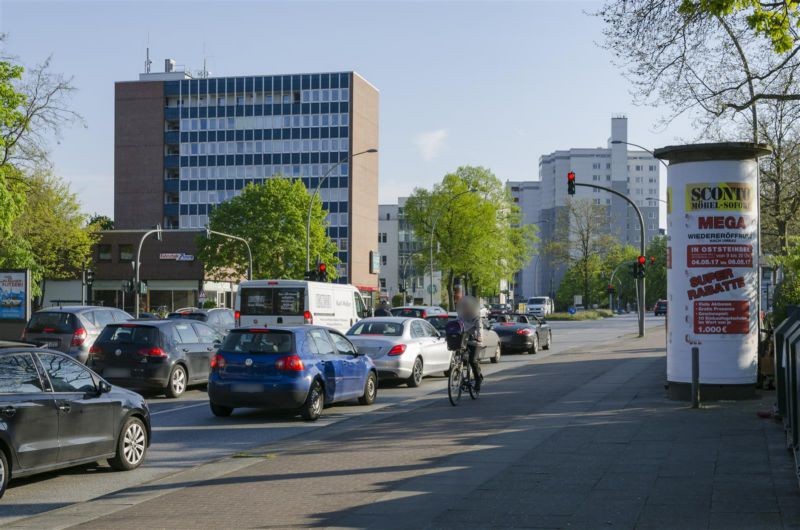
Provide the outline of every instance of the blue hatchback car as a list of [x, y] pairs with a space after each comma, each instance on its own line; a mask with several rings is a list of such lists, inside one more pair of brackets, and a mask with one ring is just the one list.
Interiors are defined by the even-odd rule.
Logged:
[[356, 399], [363, 405], [373, 404], [377, 394], [377, 371], [370, 357], [359, 354], [351, 342], [337, 331], [326, 327], [305, 325], [289, 327], [238, 328], [231, 330], [211, 362], [208, 391], [211, 410], [215, 416], [229, 416], [235, 408], [245, 407], [279, 410], [298, 410], [304, 419], [311, 421], [318, 419], [325, 404]]

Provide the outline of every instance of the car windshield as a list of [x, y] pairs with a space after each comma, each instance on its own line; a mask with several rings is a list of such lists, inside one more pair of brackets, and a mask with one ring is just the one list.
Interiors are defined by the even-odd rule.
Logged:
[[359, 322], [348, 331], [346, 335], [351, 335], [355, 336], [364, 335], [398, 336], [402, 336], [403, 332], [403, 326], [401, 323], [375, 321], [371, 322]]
[[293, 341], [293, 332], [282, 330], [264, 330], [233, 330], [227, 336], [220, 350], [227, 352], [244, 352], [252, 354], [288, 354], [294, 352]]
[[391, 310], [392, 316], [405, 317], [413, 317], [418, 318], [422, 317], [423, 311], [424, 310], [412, 308], [396, 308]]
[[546, 303], [546, 298], [533, 298], [528, 301], [528, 304], [543, 305]]
[[27, 326], [28, 332], [43, 333], [73, 333], [76, 319], [72, 314], [61, 312], [38, 312], [33, 315]]
[[100, 343], [133, 344], [140, 345], [153, 345], [157, 343], [158, 337], [158, 329], [151, 326], [137, 326], [124, 325], [120, 326], [106, 326], [96, 341]]
[[187, 319], [199, 321], [204, 322], [208, 319], [208, 314], [202, 313], [176, 312], [174, 313], [170, 313], [167, 318], [172, 319]]

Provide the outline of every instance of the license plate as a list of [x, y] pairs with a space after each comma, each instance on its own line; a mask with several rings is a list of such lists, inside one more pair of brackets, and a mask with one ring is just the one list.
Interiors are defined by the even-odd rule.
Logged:
[[252, 393], [257, 393], [263, 391], [263, 385], [259, 384], [247, 384], [241, 383], [243, 384], [233, 384], [231, 389], [233, 392]]
[[103, 372], [103, 376], [110, 378], [124, 378], [130, 376], [130, 370], [123, 368], [106, 368]]
[[46, 341], [45, 343], [45, 347], [51, 349], [57, 349], [60, 345], [60, 341]]

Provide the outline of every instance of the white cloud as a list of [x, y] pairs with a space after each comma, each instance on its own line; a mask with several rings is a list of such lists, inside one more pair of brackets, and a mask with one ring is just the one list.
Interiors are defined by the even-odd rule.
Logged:
[[420, 155], [427, 163], [437, 157], [443, 147], [448, 133], [444, 128], [432, 131], [424, 132], [420, 133], [415, 137], [414, 142], [419, 150]]

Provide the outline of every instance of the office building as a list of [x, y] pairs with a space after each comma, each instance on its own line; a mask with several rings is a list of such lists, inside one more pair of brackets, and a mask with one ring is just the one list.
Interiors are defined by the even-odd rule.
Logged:
[[[166, 61], [164, 73], [142, 73], [138, 80], [115, 83], [115, 139], [114, 210], [115, 230], [144, 229], [158, 225], [171, 229], [203, 229], [214, 206], [239, 194], [247, 184], [258, 183], [277, 175], [299, 179], [312, 191], [327, 173], [319, 194], [328, 213], [328, 234], [338, 246], [340, 263], [339, 282], [354, 284], [367, 293], [377, 289], [377, 276], [370, 273], [370, 252], [376, 250], [378, 206], [378, 154], [352, 155], [378, 147], [378, 90], [356, 72], [209, 77], [207, 71], [195, 78]], [[149, 260], [163, 265], [158, 272], [142, 269], [142, 278], [149, 279], [147, 274], [165, 274], [169, 260], [155, 260], [154, 255], [195, 254], [194, 242], [189, 238], [174, 249], [151, 247]], [[115, 266], [121, 245], [131, 244], [109, 233], [101, 243]], [[119, 281], [120, 268], [111, 266], [97, 272], [99, 281]], [[188, 280], [202, 281], [202, 266], [194, 267]], [[194, 287], [195, 299], [202, 287]]]

